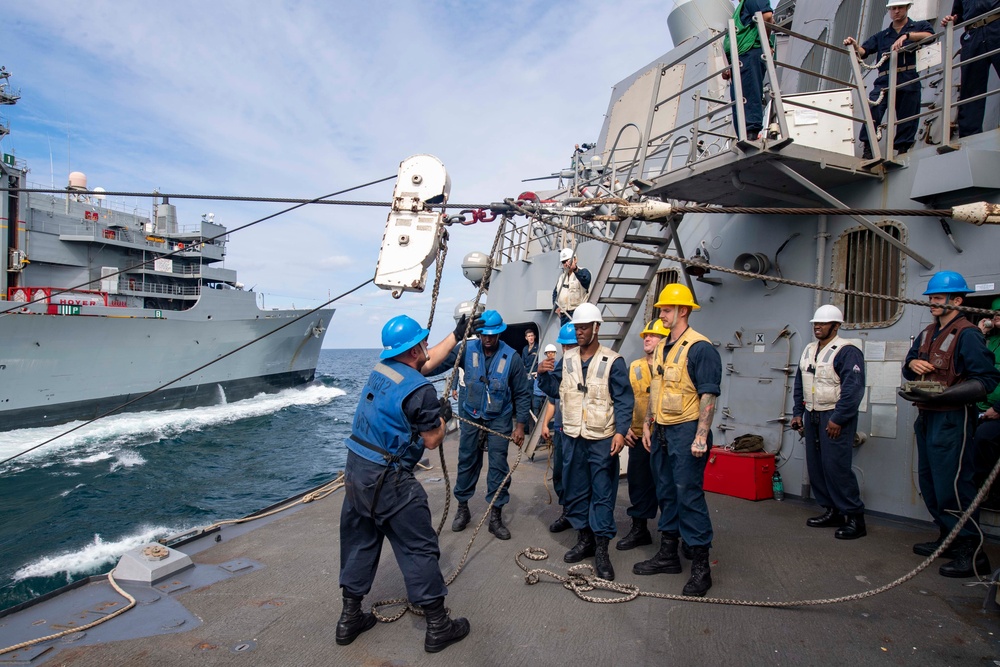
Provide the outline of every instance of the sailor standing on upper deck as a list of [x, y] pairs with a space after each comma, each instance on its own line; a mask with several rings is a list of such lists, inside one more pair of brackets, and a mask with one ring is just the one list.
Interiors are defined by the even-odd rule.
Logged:
[[[760, 12], [765, 23], [771, 22], [773, 13], [769, 0], [740, 0], [732, 16], [736, 29], [737, 48], [747, 139], [751, 141], [757, 140], [764, 126], [763, 109], [763, 85], [766, 67], [763, 57], [763, 48], [754, 15]], [[724, 38], [723, 47], [727, 58], [731, 58], [729, 36], [728, 32]], [[735, 83], [730, 83], [730, 97], [735, 101]], [[731, 70], [725, 70], [722, 75], [727, 80], [732, 79]], [[774, 37], [769, 35], [770, 43], [768, 48], [774, 49]], [[738, 123], [735, 109], [733, 115], [734, 126]]]
[[[965, 27], [961, 40], [961, 83], [959, 100], [963, 101], [986, 93], [990, 67], [1000, 76], [1000, 51], [974, 62], [968, 62], [1000, 47], [1000, 13], [995, 13], [990, 16], [977, 20]], [[1000, 0], [954, 0], [951, 13], [943, 18], [941, 24], [945, 27], [949, 22], [960, 23], [1000, 8]], [[958, 137], [965, 137], [982, 132], [985, 109], [987, 100], [984, 98], [961, 104], [958, 108]]]
[[[936, 550], [956, 524], [958, 515], [969, 507], [976, 491], [972, 481], [974, 472], [973, 442], [976, 419], [976, 404], [997, 386], [1000, 376], [981, 332], [958, 310], [942, 306], [960, 306], [970, 290], [963, 275], [953, 271], [940, 271], [932, 276], [924, 293], [931, 303], [930, 312], [934, 319], [915, 340], [905, 359], [902, 373], [906, 380], [936, 381], [945, 389], [939, 393], [929, 393], [916, 389], [899, 393], [905, 399], [914, 401], [919, 410], [914, 426], [918, 453], [919, 488], [927, 509], [940, 530], [939, 540], [913, 545], [913, 552], [926, 557]], [[960, 578], [987, 574], [990, 570], [988, 558], [982, 548], [977, 512], [963, 527], [949, 549], [941, 555], [955, 558], [938, 569], [942, 576]]]
[[842, 311], [834, 305], [823, 305], [816, 310], [811, 321], [816, 340], [807, 344], [801, 356], [795, 378], [793, 394], [793, 416], [790, 426], [804, 435], [806, 443], [806, 456], [809, 477], [816, 500], [825, 510], [824, 514], [805, 521], [809, 527], [837, 527], [836, 539], [856, 539], [866, 535], [864, 509], [857, 480], [852, 468], [853, 449], [858, 420], [858, 412], [866, 387], [865, 361], [861, 349], [852, 342], [839, 336], [839, 329], [844, 321]]
[[609, 542], [617, 532], [614, 514], [619, 482], [619, 454], [625, 445], [625, 435], [630, 427], [634, 400], [624, 358], [599, 342], [599, 329], [603, 319], [597, 306], [585, 302], [576, 309], [573, 320], [578, 347], [567, 351], [558, 366], [549, 358], [538, 365], [539, 385], [549, 396], [560, 400], [563, 428], [563, 473], [565, 512], [570, 524], [579, 531], [577, 544], [564, 555], [564, 562], [573, 563], [594, 555], [596, 576], [613, 582], [615, 575], [608, 551]]
[[587, 299], [592, 277], [590, 271], [579, 266], [573, 248], [563, 248], [560, 252], [560, 260], [562, 271], [556, 285], [553, 290], [553, 304], [555, 313], [559, 315], [561, 326], [570, 323], [574, 310]]
[[[885, 56], [885, 61], [880, 63], [870, 96], [871, 101], [881, 100], [871, 108], [873, 123], [877, 127], [882, 120], [888, 106], [889, 64], [889, 51], [898, 51], [908, 44], [918, 42], [933, 35], [933, 26], [927, 21], [914, 21], [907, 16], [912, 0], [889, 0], [886, 5], [891, 21], [889, 27], [871, 36], [860, 47], [854, 37], [846, 37], [842, 43], [846, 46], [855, 46], [860, 60], [874, 53], [880, 61]], [[916, 70], [916, 53], [911, 50], [899, 53], [897, 61], [897, 82], [895, 110], [897, 119], [908, 118], [920, 112], [921, 86]], [[918, 118], [898, 124], [894, 138], [893, 147], [899, 154], [907, 153], [915, 141]], [[873, 158], [867, 126], [863, 125], [858, 138], [863, 146], [862, 159]]]
[[442, 442], [451, 408], [445, 397], [439, 400], [433, 387], [421, 372], [427, 363], [440, 363], [466, 329], [463, 317], [456, 332], [428, 351], [426, 341], [429, 331], [404, 314], [390, 319], [382, 329], [383, 351], [362, 392], [347, 445], [348, 455], [345, 471], [345, 497], [342, 507], [340, 533], [341, 558], [340, 583], [343, 590], [343, 612], [337, 624], [335, 636], [337, 645], [347, 645], [376, 624], [374, 615], [361, 611], [362, 598], [370, 591], [380, 559], [383, 540], [388, 538], [404, 578], [409, 602], [423, 608], [427, 620], [425, 651], [437, 652], [469, 635], [470, 625], [465, 618], [451, 619], [443, 604], [447, 591], [439, 566], [440, 547], [430, 516], [426, 492], [412, 473], [425, 448], [435, 450]]

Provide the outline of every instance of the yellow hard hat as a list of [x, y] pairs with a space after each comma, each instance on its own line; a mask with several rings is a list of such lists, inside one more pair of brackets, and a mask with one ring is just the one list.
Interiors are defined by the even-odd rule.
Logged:
[[647, 323], [644, 329], [639, 336], [643, 338], [649, 334], [659, 335], [665, 337], [669, 336], [670, 332], [669, 328], [665, 327], [660, 319], [654, 319]]
[[686, 306], [691, 307], [694, 311], [700, 309], [700, 306], [695, 303], [693, 295], [690, 289], [685, 285], [677, 283], [672, 283], [665, 286], [659, 295], [654, 307], [658, 308], [666, 306]]

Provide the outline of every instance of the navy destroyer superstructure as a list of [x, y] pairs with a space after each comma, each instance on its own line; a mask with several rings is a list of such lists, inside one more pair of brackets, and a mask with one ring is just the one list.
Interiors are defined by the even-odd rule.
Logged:
[[[17, 192], [29, 187], [27, 166], [7, 152], [0, 167], [0, 179], [7, 190], [0, 197], [0, 243], [4, 264], [0, 279], [0, 430], [42, 426], [99, 416], [271, 332], [275, 333], [127, 407], [131, 410], [170, 409], [238, 400], [312, 381], [324, 334], [334, 313], [330, 308], [306, 315], [304, 310], [258, 308], [257, 293], [243, 289], [235, 270], [223, 267], [227, 240], [226, 229], [209, 213], [193, 228], [180, 228], [175, 207], [162, 197], [154, 200], [152, 213], [112, 202], [102, 194], [80, 194], [88, 189], [85, 175], [73, 171], [65, 195]], [[17, 98], [4, 87], [4, 99], [13, 104]]]

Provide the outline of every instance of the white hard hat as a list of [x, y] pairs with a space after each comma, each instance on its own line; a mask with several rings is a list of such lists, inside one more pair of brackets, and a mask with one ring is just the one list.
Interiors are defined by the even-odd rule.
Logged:
[[820, 323], [832, 322], [843, 323], [844, 319], [842, 312], [838, 307], [829, 304], [820, 306], [815, 312], [813, 318], [809, 321], [813, 323], [819, 322]]
[[886, 9], [899, 6], [908, 6], [913, 4], [913, 0], [889, 0], [886, 5]]
[[550, 343], [544, 348], [544, 352], [546, 353], [551, 352], [557, 352], [557, 349], [555, 345]]
[[600, 310], [596, 305], [589, 303], [584, 303], [577, 307], [572, 316], [572, 322], [574, 325], [592, 323], [603, 323], [603, 319]]
[[570, 259], [574, 256], [574, 249], [566, 247], [568, 248], [563, 248], [560, 252], [560, 262], [564, 262]]

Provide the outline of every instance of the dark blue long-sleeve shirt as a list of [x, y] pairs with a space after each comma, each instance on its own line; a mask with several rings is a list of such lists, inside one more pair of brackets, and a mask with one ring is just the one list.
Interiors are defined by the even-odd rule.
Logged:
[[[996, 369], [994, 355], [987, 348], [983, 334], [977, 327], [963, 329], [958, 335], [953, 360], [959, 381], [975, 380], [981, 383], [987, 393], [992, 392], [1000, 382], [1000, 370]], [[916, 380], [920, 376], [909, 368], [910, 361], [918, 358], [921, 336], [917, 335], [905, 359], [902, 370], [903, 377], [908, 380]], [[932, 337], [932, 341], [940, 332], [940, 327], [936, 327]]]
[[[860, 404], [864, 396], [866, 380], [864, 355], [860, 349], [852, 345], [845, 345], [836, 354], [833, 361], [834, 369], [840, 379], [841, 394], [830, 416], [829, 420], [841, 426], [857, 415]], [[796, 373], [793, 394], [793, 417], [803, 417], [805, 410], [805, 405], [802, 378], [802, 370], [800, 367]]]
[[[619, 357], [612, 363], [608, 378], [610, 394], [612, 399], [615, 419], [615, 433], [624, 436], [630, 429], [634, 404], [634, 397], [628, 374], [628, 368], [623, 358]], [[554, 370], [548, 373], [539, 373], [537, 377], [539, 386], [550, 398], [559, 399], [559, 389], [562, 379], [562, 358], [556, 364]], [[585, 378], [590, 362], [594, 357], [581, 362], [581, 373]]]
[[[525, 426], [530, 411], [532, 387], [528, 380], [521, 357], [516, 351], [509, 357], [511, 366], [508, 377], [508, 384], [514, 412], [514, 421]], [[466, 366], [468, 358], [464, 353], [466, 345], [462, 344], [455, 347], [440, 365], [424, 375], [433, 376], [448, 372], [453, 368], [458, 355], [462, 354], [460, 366], [465, 372], [465, 381], [466, 385], [473, 381], [471, 374]], [[460, 401], [459, 408], [463, 417], [471, 419], [471, 415], [465, 412], [464, 402]], [[488, 368], [494, 355], [487, 355], [484, 350], [485, 359], [484, 365]]]

